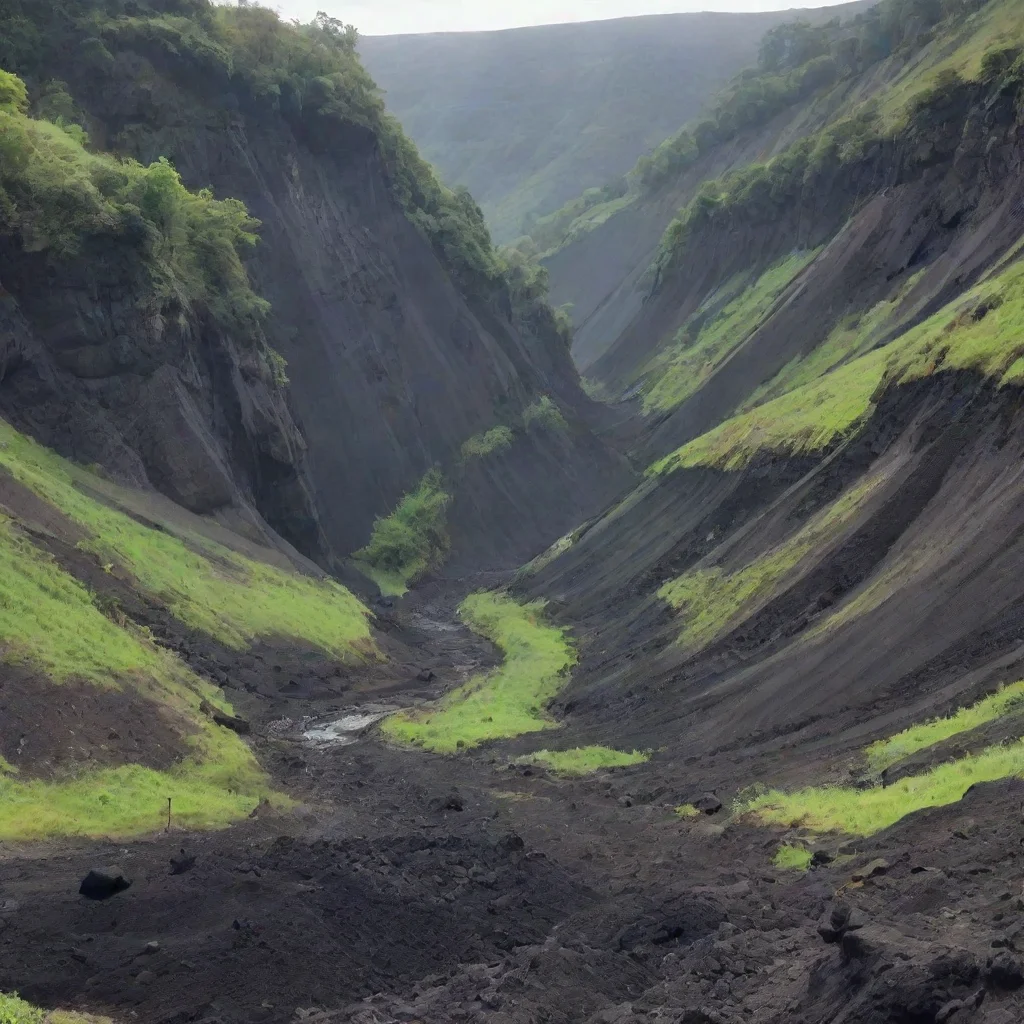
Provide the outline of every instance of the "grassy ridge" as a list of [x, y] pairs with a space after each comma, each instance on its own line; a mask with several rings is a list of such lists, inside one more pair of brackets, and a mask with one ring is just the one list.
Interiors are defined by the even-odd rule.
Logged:
[[774, 790], [757, 797], [743, 805], [739, 810], [752, 813], [763, 822], [792, 827], [800, 826], [823, 832], [840, 832], [853, 835], [870, 835], [888, 827], [914, 811], [954, 803], [960, 800], [971, 785], [1016, 776], [1024, 776], [1024, 740], [1009, 745], [990, 748], [979, 754], [941, 765], [922, 775], [906, 777], [885, 788], [857, 789], [842, 787], [814, 787], [790, 793]]
[[778, 262], [744, 287], [740, 294], [719, 311], [708, 316], [699, 311], [680, 328], [671, 344], [661, 351], [641, 372], [643, 380], [643, 405], [645, 413], [672, 409], [698, 390], [719, 365], [755, 330], [770, 311], [781, 292], [814, 257], [815, 251], [792, 255]]
[[740, 569], [730, 572], [717, 567], [694, 569], [664, 584], [657, 595], [683, 614], [684, 627], [678, 642], [690, 652], [698, 651], [724, 634], [756, 605], [765, 603], [803, 558], [820, 547], [850, 520], [882, 481], [881, 477], [868, 477], [851, 488], [837, 500], [816, 515], [792, 537]]
[[511, 737], [558, 727], [543, 707], [564, 686], [569, 671], [576, 661], [576, 654], [563, 629], [543, 624], [543, 602], [522, 605], [501, 593], [478, 593], [467, 597], [460, 607], [461, 618], [475, 631], [491, 639], [505, 654], [504, 664], [491, 672], [475, 676], [431, 707], [398, 713], [384, 721], [381, 732], [389, 739], [440, 753], [449, 753], [478, 746], [488, 740]]
[[968, 707], [960, 709], [949, 717], [936, 719], [913, 726], [894, 736], [873, 743], [865, 751], [870, 767], [879, 772], [914, 754], [958, 735], [972, 730], [1003, 717], [1009, 713], [1024, 709], [1024, 681], [1011, 684], [992, 695]]
[[1014, 262], [891, 343], [840, 366], [820, 378], [727, 421], [648, 467], [648, 475], [707, 465], [728, 470], [740, 469], [765, 452], [792, 455], [816, 453], [858, 428], [871, 411], [881, 389], [949, 370], [971, 370], [997, 380], [1001, 385], [1024, 382], [1024, 264]]
[[202, 537], [181, 538], [144, 526], [127, 515], [85, 495], [76, 485], [74, 471], [67, 462], [0, 422], [0, 466], [87, 531], [89, 535], [79, 546], [131, 574], [140, 587], [166, 604], [176, 618], [238, 650], [260, 637], [287, 637], [308, 642], [339, 658], [360, 660], [373, 652], [366, 609], [344, 588], [328, 580], [319, 580], [287, 572], [248, 558]]
[[[1024, 774], [1024, 741], [1019, 740], [940, 764], [925, 773], [897, 780], [893, 785], [862, 789], [826, 786], [810, 787], [791, 793], [775, 790], [760, 795], [740, 806], [742, 812], [751, 812], [764, 822], [869, 836], [919, 809], [955, 803], [971, 785]], [[1019, 712], [1024, 704], [1024, 682], [1016, 682], [948, 717], [926, 721], [870, 745], [864, 752], [871, 768], [878, 772], [912, 755], [1008, 715]]]

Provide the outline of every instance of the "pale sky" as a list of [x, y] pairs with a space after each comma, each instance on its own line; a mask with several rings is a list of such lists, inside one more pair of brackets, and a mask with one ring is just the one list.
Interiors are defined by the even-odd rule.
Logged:
[[320, 10], [356, 26], [363, 35], [451, 31], [484, 30], [640, 15], [709, 10], [746, 12], [827, 6], [837, 0], [262, 0], [264, 5], [274, 7], [285, 17], [309, 21]]

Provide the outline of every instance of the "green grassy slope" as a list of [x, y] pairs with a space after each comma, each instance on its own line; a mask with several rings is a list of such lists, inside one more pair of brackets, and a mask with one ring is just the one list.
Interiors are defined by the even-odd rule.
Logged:
[[283, 637], [306, 641], [337, 657], [358, 660], [373, 651], [365, 608], [344, 588], [328, 580], [318, 580], [289, 573], [238, 554], [206, 538], [193, 535], [176, 536], [143, 526], [130, 516], [88, 496], [76, 484], [84, 479], [82, 472], [0, 421], [0, 466], [87, 531], [88, 537], [80, 546], [129, 575], [145, 591], [163, 602], [182, 623], [209, 634], [230, 647], [241, 648], [257, 638]]
[[[1001, 270], [889, 344], [857, 358], [758, 407], [729, 420], [653, 464], [647, 472], [656, 474], [701, 465], [729, 469], [741, 468], [760, 455], [774, 453], [793, 455], [818, 452], [858, 427], [869, 414], [881, 388], [951, 370], [974, 370], [1004, 384], [1024, 382], [1024, 263], [1017, 262]], [[782, 370], [788, 380], [800, 380], [799, 367]]]
[[[176, 734], [184, 756], [171, 770], [157, 771], [137, 764], [81, 769], [63, 777], [43, 780], [23, 776], [9, 759], [0, 761], [0, 838], [9, 840], [61, 835], [125, 835], [157, 829], [165, 819], [167, 797], [172, 798], [175, 823], [190, 827], [217, 827], [246, 815], [259, 800], [273, 795], [270, 784], [245, 743], [233, 732], [215, 725], [200, 708], [204, 702], [232, 714], [220, 691], [203, 680], [128, 619], [104, 612], [92, 593], [40, 547], [16, 516], [0, 513], [0, 569], [5, 585], [0, 604], [0, 659], [38, 674], [54, 686], [71, 681], [116, 691], [131, 689], [152, 705], [154, 714]], [[157, 530], [89, 495], [90, 476], [0, 423], [0, 466], [81, 531], [78, 546], [111, 572], [162, 603], [183, 623], [238, 649], [258, 639], [285, 638], [318, 646], [329, 656], [356, 662], [375, 655], [365, 610], [345, 588], [246, 557], [197, 533]], [[37, 728], [47, 728], [44, 711]]]
[[640, 371], [644, 412], [666, 411], [678, 405], [695, 392], [710, 375], [770, 312], [780, 293], [813, 258], [814, 252], [793, 254], [779, 262], [751, 281], [744, 274], [722, 286], [727, 301], [721, 306], [717, 292], [677, 331], [675, 337]]

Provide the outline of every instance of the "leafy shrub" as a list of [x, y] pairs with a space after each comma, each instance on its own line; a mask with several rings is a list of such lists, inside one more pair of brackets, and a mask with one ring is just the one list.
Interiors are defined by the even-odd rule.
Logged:
[[446, 513], [451, 497], [446, 491], [440, 471], [434, 469], [425, 474], [416, 490], [406, 495], [391, 515], [376, 519], [368, 545], [355, 553], [354, 557], [383, 572], [398, 574], [407, 582], [443, 561], [449, 549], [449, 541], [447, 533]]
[[19, 998], [17, 993], [8, 994], [0, 993], [0, 1024], [42, 1024], [44, 1017], [44, 1012]]
[[535, 400], [524, 412], [523, 417], [524, 425], [528, 430], [536, 426], [543, 429], [564, 432], [568, 430], [568, 425], [559, 408], [548, 395], [544, 395]]
[[186, 306], [200, 305], [224, 323], [259, 320], [269, 307], [251, 289], [239, 252], [255, 244], [258, 222], [250, 218], [244, 204], [234, 199], [217, 201], [209, 191], [189, 192], [172, 166], [162, 159], [148, 166], [90, 153], [83, 148], [84, 133], [25, 116], [24, 85], [14, 76], [0, 72], [0, 233], [17, 236], [24, 250], [45, 253], [54, 264], [77, 257], [92, 241], [104, 239], [137, 253], [136, 266], [159, 301], [175, 299]]
[[513, 444], [514, 436], [511, 430], [506, 426], [497, 426], [483, 433], [475, 435], [464, 443], [461, 450], [463, 459], [480, 458], [497, 451], [507, 449]]

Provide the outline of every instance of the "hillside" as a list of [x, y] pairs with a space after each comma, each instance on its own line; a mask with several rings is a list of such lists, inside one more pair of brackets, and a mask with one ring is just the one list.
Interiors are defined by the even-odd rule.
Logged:
[[[571, 369], [566, 322], [544, 300], [544, 273], [521, 254], [494, 252], [468, 195], [439, 186], [363, 85], [346, 29], [330, 23], [288, 28], [267, 12], [175, 0], [156, 10], [112, 0], [81, 21], [81, 5], [56, 6], [34, 38], [30, 8], [5, 36], [27, 78], [0, 73], [0, 401], [0, 1020], [5, 1024], [402, 1024], [1012, 1024], [1024, 1018], [1024, 906], [1020, 878], [1024, 760], [1024, 0], [884, 0], [852, 25], [784, 25], [765, 36], [760, 64], [637, 169], [629, 203], [551, 250], [551, 261], [612, 226], [678, 192], [647, 264], [600, 309], [623, 323], [590, 362], [587, 401]], [[358, 309], [396, 369], [435, 367], [440, 422], [458, 422], [460, 440], [407, 473], [402, 467], [432, 445], [429, 382], [407, 377], [418, 434], [386, 403], [354, 434], [331, 433], [369, 378], [314, 379], [348, 335], [287, 334], [288, 297], [321, 244], [316, 313], [348, 246], [376, 254], [364, 280], [392, 273], [392, 332], [349, 278], [333, 311]], [[184, 167], [117, 159], [116, 140], [150, 137], [149, 123], [126, 133], [79, 105], [147, 112], [182, 94], [209, 120], [165, 122]], [[246, 47], [222, 50], [244, 119], [225, 134], [190, 56], [256, 24], [262, 99], [244, 91]], [[39, 79], [24, 53], [73, 41], [76, 63], [104, 47], [119, 74], [100, 93]], [[197, 188], [194, 153], [209, 155], [209, 172], [265, 181], [262, 227], [238, 198]], [[330, 75], [269, 77], [273, 41]], [[392, 503], [361, 495], [360, 468], [397, 482]], [[124, 33], [164, 39], [158, 54], [109, 46]], [[425, 330], [434, 307], [480, 333]], [[354, 209], [382, 218], [348, 234]], [[485, 397], [494, 416], [461, 421]], [[285, 251], [264, 256], [261, 231]]]
[[[621, 178], [643, 154], [697, 114], [721, 85], [741, 68], [754, 62], [763, 32], [792, 17], [792, 11], [742, 14], [705, 13], [651, 16], [490, 32], [364, 37], [358, 46], [369, 70], [385, 91], [386, 103], [448, 184], [466, 184], [481, 206], [497, 239], [504, 242], [521, 234], [533, 218], [551, 212], [585, 188], [609, 189], [615, 195]], [[856, 3], [802, 13], [813, 22], [845, 17], [866, 4]]]
[[[529, 271], [502, 263], [470, 196], [441, 186], [383, 107], [343, 25], [324, 22], [297, 31], [263, 8], [217, 8], [200, 1], [154, 0], [153, 4], [65, 4], [53, 9], [9, 3], [0, 63], [25, 77], [33, 113], [83, 128], [93, 147], [76, 151], [74, 138], [30, 119], [13, 126], [36, 157], [7, 187], [18, 207], [14, 228], [0, 239], [0, 274], [14, 305], [4, 309], [9, 328], [0, 406], [16, 426], [84, 463], [100, 463], [129, 483], [149, 483], [195, 512], [232, 516], [251, 505], [305, 554], [333, 567], [369, 541], [375, 519], [389, 514], [435, 465], [449, 475], [459, 470], [463, 443], [500, 425], [513, 431], [517, 445], [477, 467], [481, 490], [455, 509], [467, 545], [493, 566], [528, 558], [545, 528], [526, 506], [510, 507], [497, 468], [554, 484], [549, 503], [566, 505], [552, 536], [571, 525], [590, 498], [577, 469], [593, 457], [608, 468], [610, 484], [626, 471], [584, 425], [591, 406], [577, 387], [564, 332]], [[525, 428], [524, 413], [541, 398], [558, 402], [570, 427], [544, 440]], [[108, 197], [96, 148], [139, 161], [122, 172], [117, 194]], [[167, 209], [143, 201], [143, 223], [131, 223], [132, 209], [159, 188]], [[63, 206], [77, 201], [86, 207], [54, 234]], [[38, 182], [60, 167], [63, 192], [50, 194]]]

